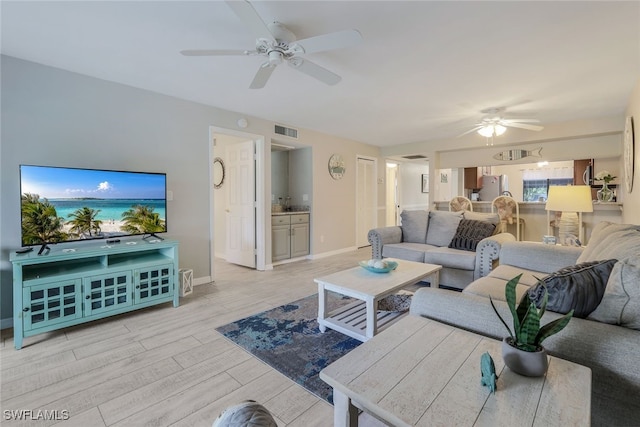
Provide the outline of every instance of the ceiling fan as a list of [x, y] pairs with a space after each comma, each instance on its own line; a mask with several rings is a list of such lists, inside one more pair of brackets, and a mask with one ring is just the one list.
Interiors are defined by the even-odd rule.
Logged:
[[480, 111], [485, 115], [482, 120], [469, 130], [460, 135], [461, 136], [474, 132], [477, 132], [481, 135], [488, 138], [502, 135], [508, 127], [524, 129], [534, 131], [540, 131], [544, 129], [543, 126], [531, 124], [540, 122], [536, 119], [509, 119], [504, 117], [506, 107], [501, 107], [499, 108], [491, 108]]
[[325, 34], [296, 41], [296, 36], [282, 24], [277, 21], [266, 25], [249, 1], [229, 1], [225, 2], [256, 37], [255, 50], [219, 50], [215, 49], [193, 50], [182, 50], [181, 54], [187, 56], [225, 56], [229, 55], [264, 56], [267, 60], [261, 65], [249, 87], [253, 89], [263, 88], [276, 67], [284, 62], [293, 68], [312, 77], [328, 85], [335, 85], [341, 80], [340, 76], [302, 57], [302, 55], [353, 46], [362, 40], [361, 34], [356, 30], [347, 30]]

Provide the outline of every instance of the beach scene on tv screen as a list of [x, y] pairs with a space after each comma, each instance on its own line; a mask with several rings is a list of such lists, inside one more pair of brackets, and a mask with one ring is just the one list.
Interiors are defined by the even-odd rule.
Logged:
[[22, 243], [26, 245], [50, 242], [60, 242], [86, 239], [105, 238], [136, 234], [150, 234], [166, 231], [166, 176], [161, 174], [62, 168], [23, 165], [20, 169], [21, 189]]

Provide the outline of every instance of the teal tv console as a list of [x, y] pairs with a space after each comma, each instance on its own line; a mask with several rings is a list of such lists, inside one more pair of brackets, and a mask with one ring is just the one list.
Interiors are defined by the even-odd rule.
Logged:
[[53, 245], [48, 253], [39, 256], [35, 250], [25, 254], [12, 253], [10, 259], [13, 265], [14, 343], [16, 349], [22, 348], [23, 338], [50, 331], [118, 314], [158, 304], [172, 301], [175, 308], [179, 305], [178, 278], [178, 241], [146, 240], [137, 239], [109, 245], [104, 240], [74, 244]]

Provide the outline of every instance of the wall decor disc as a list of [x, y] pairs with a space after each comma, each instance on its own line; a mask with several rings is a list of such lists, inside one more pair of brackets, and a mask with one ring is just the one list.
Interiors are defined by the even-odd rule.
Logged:
[[623, 153], [625, 184], [626, 193], [631, 193], [633, 188], [634, 170], [635, 147], [634, 128], [633, 117], [630, 116], [626, 118], [624, 134], [624, 153]]
[[213, 162], [213, 181], [214, 189], [219, 189], [222, 187], [225, 177], [225, 168], [223, 160], [220, 157], [216, 157]]
[[346, 171], [345, 164], [343, 157], [339, 154], [333, 154], [330, 158], [328, 164], [328, 169], [330, 174], [333, 179], [337, 180], [341, 179]]

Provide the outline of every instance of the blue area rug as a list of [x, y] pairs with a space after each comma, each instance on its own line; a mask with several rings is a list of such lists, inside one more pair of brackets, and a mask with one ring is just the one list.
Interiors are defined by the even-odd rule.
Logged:
[[[318, 308], [318, 296], [315, 294], [297, 301], [269, 310], [223, 326], [215, 329], [226, 337], [252, 354], [319, 397], [333, 404], [332, 389], [318, 377], [321, 370], [359, 345], [361, 342], [328, 328], [324, 334], [319, 331], [317, 320]], [[336, 308], [353, 300], [330, 292], [327, 299], [329, 309]]]

